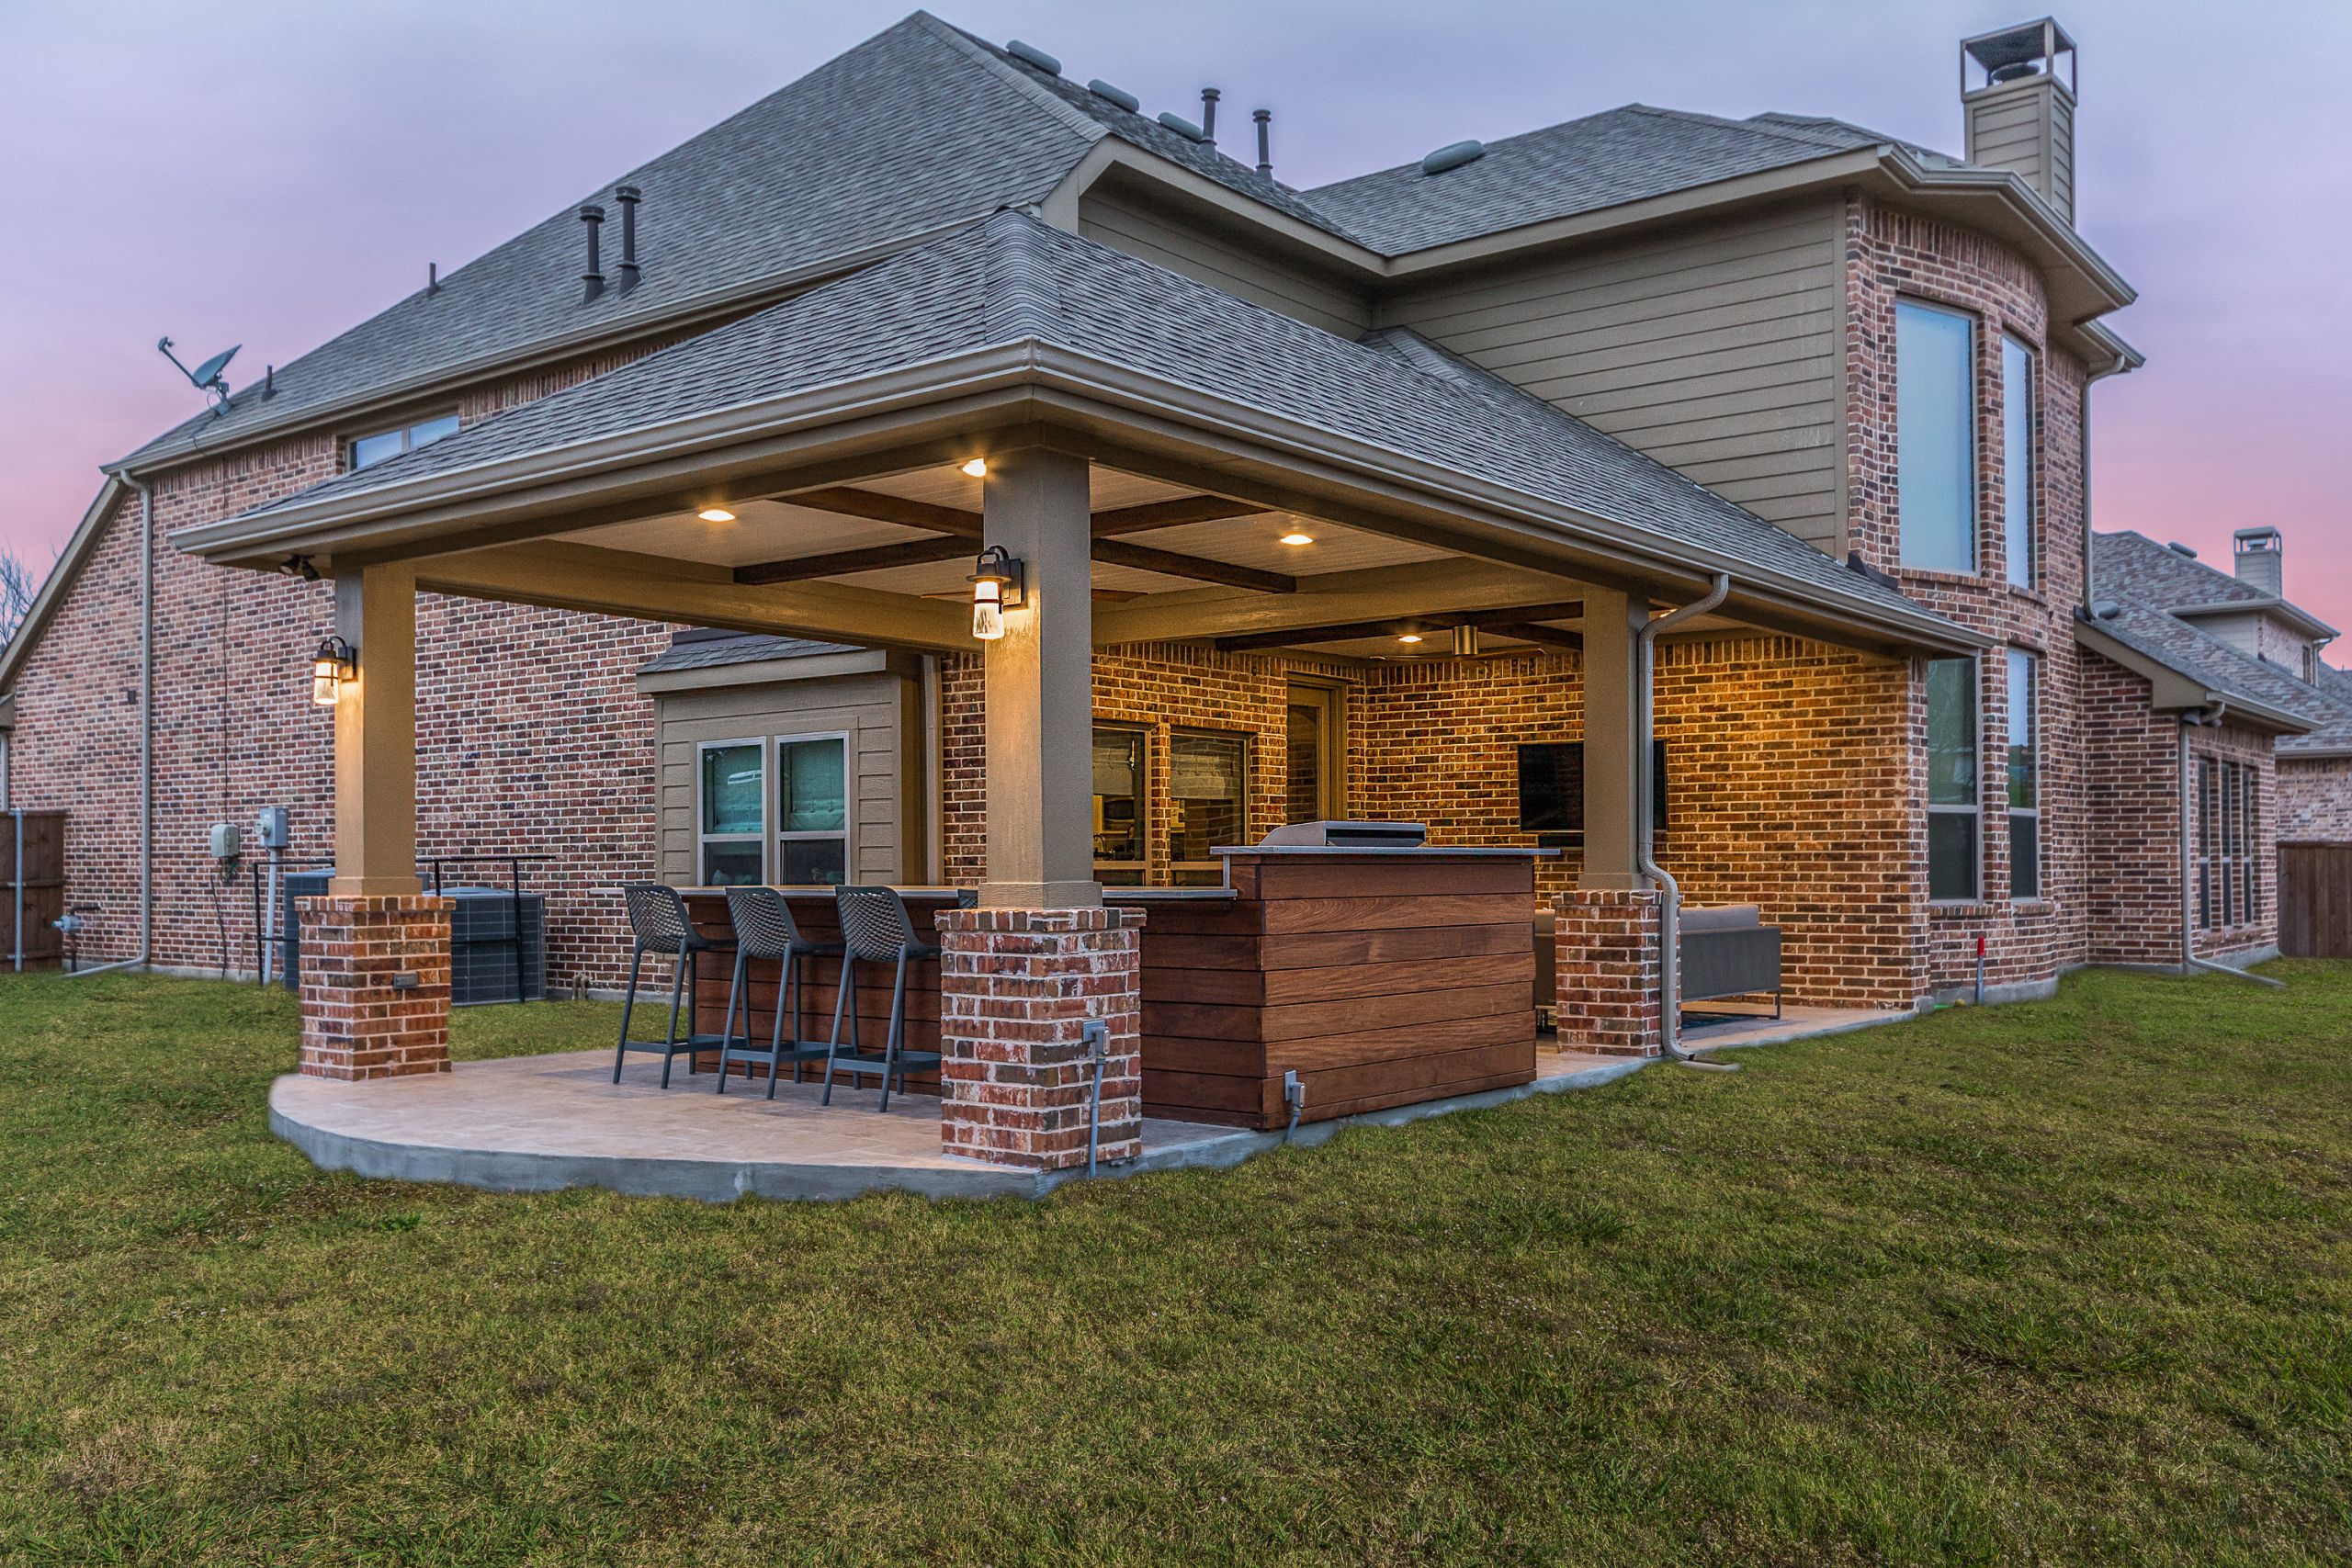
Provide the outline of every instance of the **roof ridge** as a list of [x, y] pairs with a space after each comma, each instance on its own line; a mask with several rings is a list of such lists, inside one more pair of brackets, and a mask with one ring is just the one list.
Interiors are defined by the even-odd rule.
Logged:
[[1008, 340], [1049, 338], [1060, 321], [1062, 299], [1038, 241], [1044, 223], [1024, 209], [1007, 207], [982, 221], [990, 243], [982, 310], [986, 328], [991, 337]]
[[1015, 85], [1023, 93], [1046, 108], [1069, 128], [1092, 141], [1113, 134], [1110, 128], [1039, 84], [1006, 62], [979, 39], [924, 10], [918, 9], [907, 20], [923, 25], [954, 48], [986, 65], [992, 73]]
[[1803, 135], [1781, 127], [1757, 125], [1757, 117], [1738, 118], [1699, 111], [1671, 108], [1635, 102], [1623, 107], [1632, 112], [1766, 135], [1801, 146], [1833, 151], [1831, 145], [1816, 138]]

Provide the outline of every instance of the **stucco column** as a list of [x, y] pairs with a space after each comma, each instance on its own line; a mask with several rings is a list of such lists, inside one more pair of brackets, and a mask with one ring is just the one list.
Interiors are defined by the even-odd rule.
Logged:
[[415, 695], [415, 572], [406, 564], [384, 564], [338, 575], [335, 583], [335, 629], [357, 652], [357, 678], [344, 683], [336, 704], [334, 753], [336, 873], [330, 891], [340, 897], [414, 895], [421, 886], [416, 875]]
[[1594, 587], [1585, 593], [1582, 666], [1584, 688], [1583, 761], [1584, 844], [1580, 888], [1595, 890], [1635, 890], [1650, 886], [1638, 870], [1641, 814], [1648, 806], [1641, 798], [1637, 743], [1639, 671], [1634, 636], [1649, 618], [1650, 605], [1645, 599]]
[[983, 907], [1033, 909], [1099, 907], [1102, 897], [1092, 866], [1091, 502], [1088, 461], [1036, 447], [991, 455], [984, 490], [984, 539], [1025, 563], [1025, 603], [1005, 613], [1005, 636], [983, 645], [987, 825], [985, 877], [978, 895]]

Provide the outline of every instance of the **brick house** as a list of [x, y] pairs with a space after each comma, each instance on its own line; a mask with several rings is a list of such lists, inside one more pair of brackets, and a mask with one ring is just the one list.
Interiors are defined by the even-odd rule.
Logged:
[[[241, 967], [250, 936], [204, 845], [206, 826], [290, 806], [300, 853], [339, 858], [338, 897], [394, 902], [416, 858], [504, 846], [553, 852], [550, 970], [559, 984], [608, 988], [626, 964], [614, 886], [627, 880], [970, 882], [1050, 914], [1112, 886], [1214, 880], [1213, 847], [1317, 816], [1412, 819], [1453, 844], [1557, 844], [1540, 887], [1569, 918], [1657, 922], [1644, 840], [1694, 902], [1755, 902], [1784, 931], [1792, 998], [1899, 1010], [1986, 976], [1996, 995], [2035, 993], [2075, 964], [2258, 959], [2276, 946], [2270, 866], [2287, 755], [2322, 722], [2259, 690], [2262, 666], [2153, 632], [2136, 597], [2095, 609], [2084, 475], [2091, 386], [2141, 360], [2102, 321], [2133, 295], [2074, 228], [2072, 40], [2044, 22], [1963, 43], [1965, 159], [1825, 118], [1623, 108], [1308, 190], [1275, 179], [1261, 116], [1255, 152], [1189, 120], [918, 14], [117, 462], [1, 671], [14, 801], [68, 808], [72, 900], [91, 909], [85, 953], [180, 968]], [[1033, 593], [1081, 566], [1091, 608], [1016, 660], [968, 624], [974, 551], [1020, 538]], [[379, 615], [362, 658], [401, 701], [311, 707], [304, 672], [324, 631]], [[1572, 803], [1530, 785], [1566, 748], [1581, 773]], [[1654, 649], [1639, 632], [1657, 608], [1696, 605]], [[413, 647], [413, 680], [379, 658], [384, 637]]]

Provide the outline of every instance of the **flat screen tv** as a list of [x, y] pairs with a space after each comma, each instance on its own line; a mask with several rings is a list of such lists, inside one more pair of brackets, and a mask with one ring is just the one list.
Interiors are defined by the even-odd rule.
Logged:
[[[1583, 753], [1581, 742], [1530, 742], [1517, 746], [1521, 831], [1549, 839], [1580, 837], [1584, 827]], [[1667, 749], [1664, 740], [1653, 740], [1653, 824], [1662, 830], [1667, 825]]]

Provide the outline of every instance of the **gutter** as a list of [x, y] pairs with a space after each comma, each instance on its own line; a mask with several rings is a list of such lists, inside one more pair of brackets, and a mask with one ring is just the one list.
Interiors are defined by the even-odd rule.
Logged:
[[1660, 887], [1659, 1035], [1663, 1056], [1680, 1065], [1721, 1071], [1737, 1071], [1737, 1065], [1704, 1059], [1681, 1048], [1679, 1042], [1679, 920], [1680, 899], [1679, 883], [1655, 861], [1653, 722], [1655, 642], [1660, 634], [1718, 607], [1728, 596], [1732, 583], [1728, 574], [1718, 574], [1705, 595], [1665, 615], [1646, 621], [1636, 634], [1637, 660], [1635, 738], [1638, 868]]

